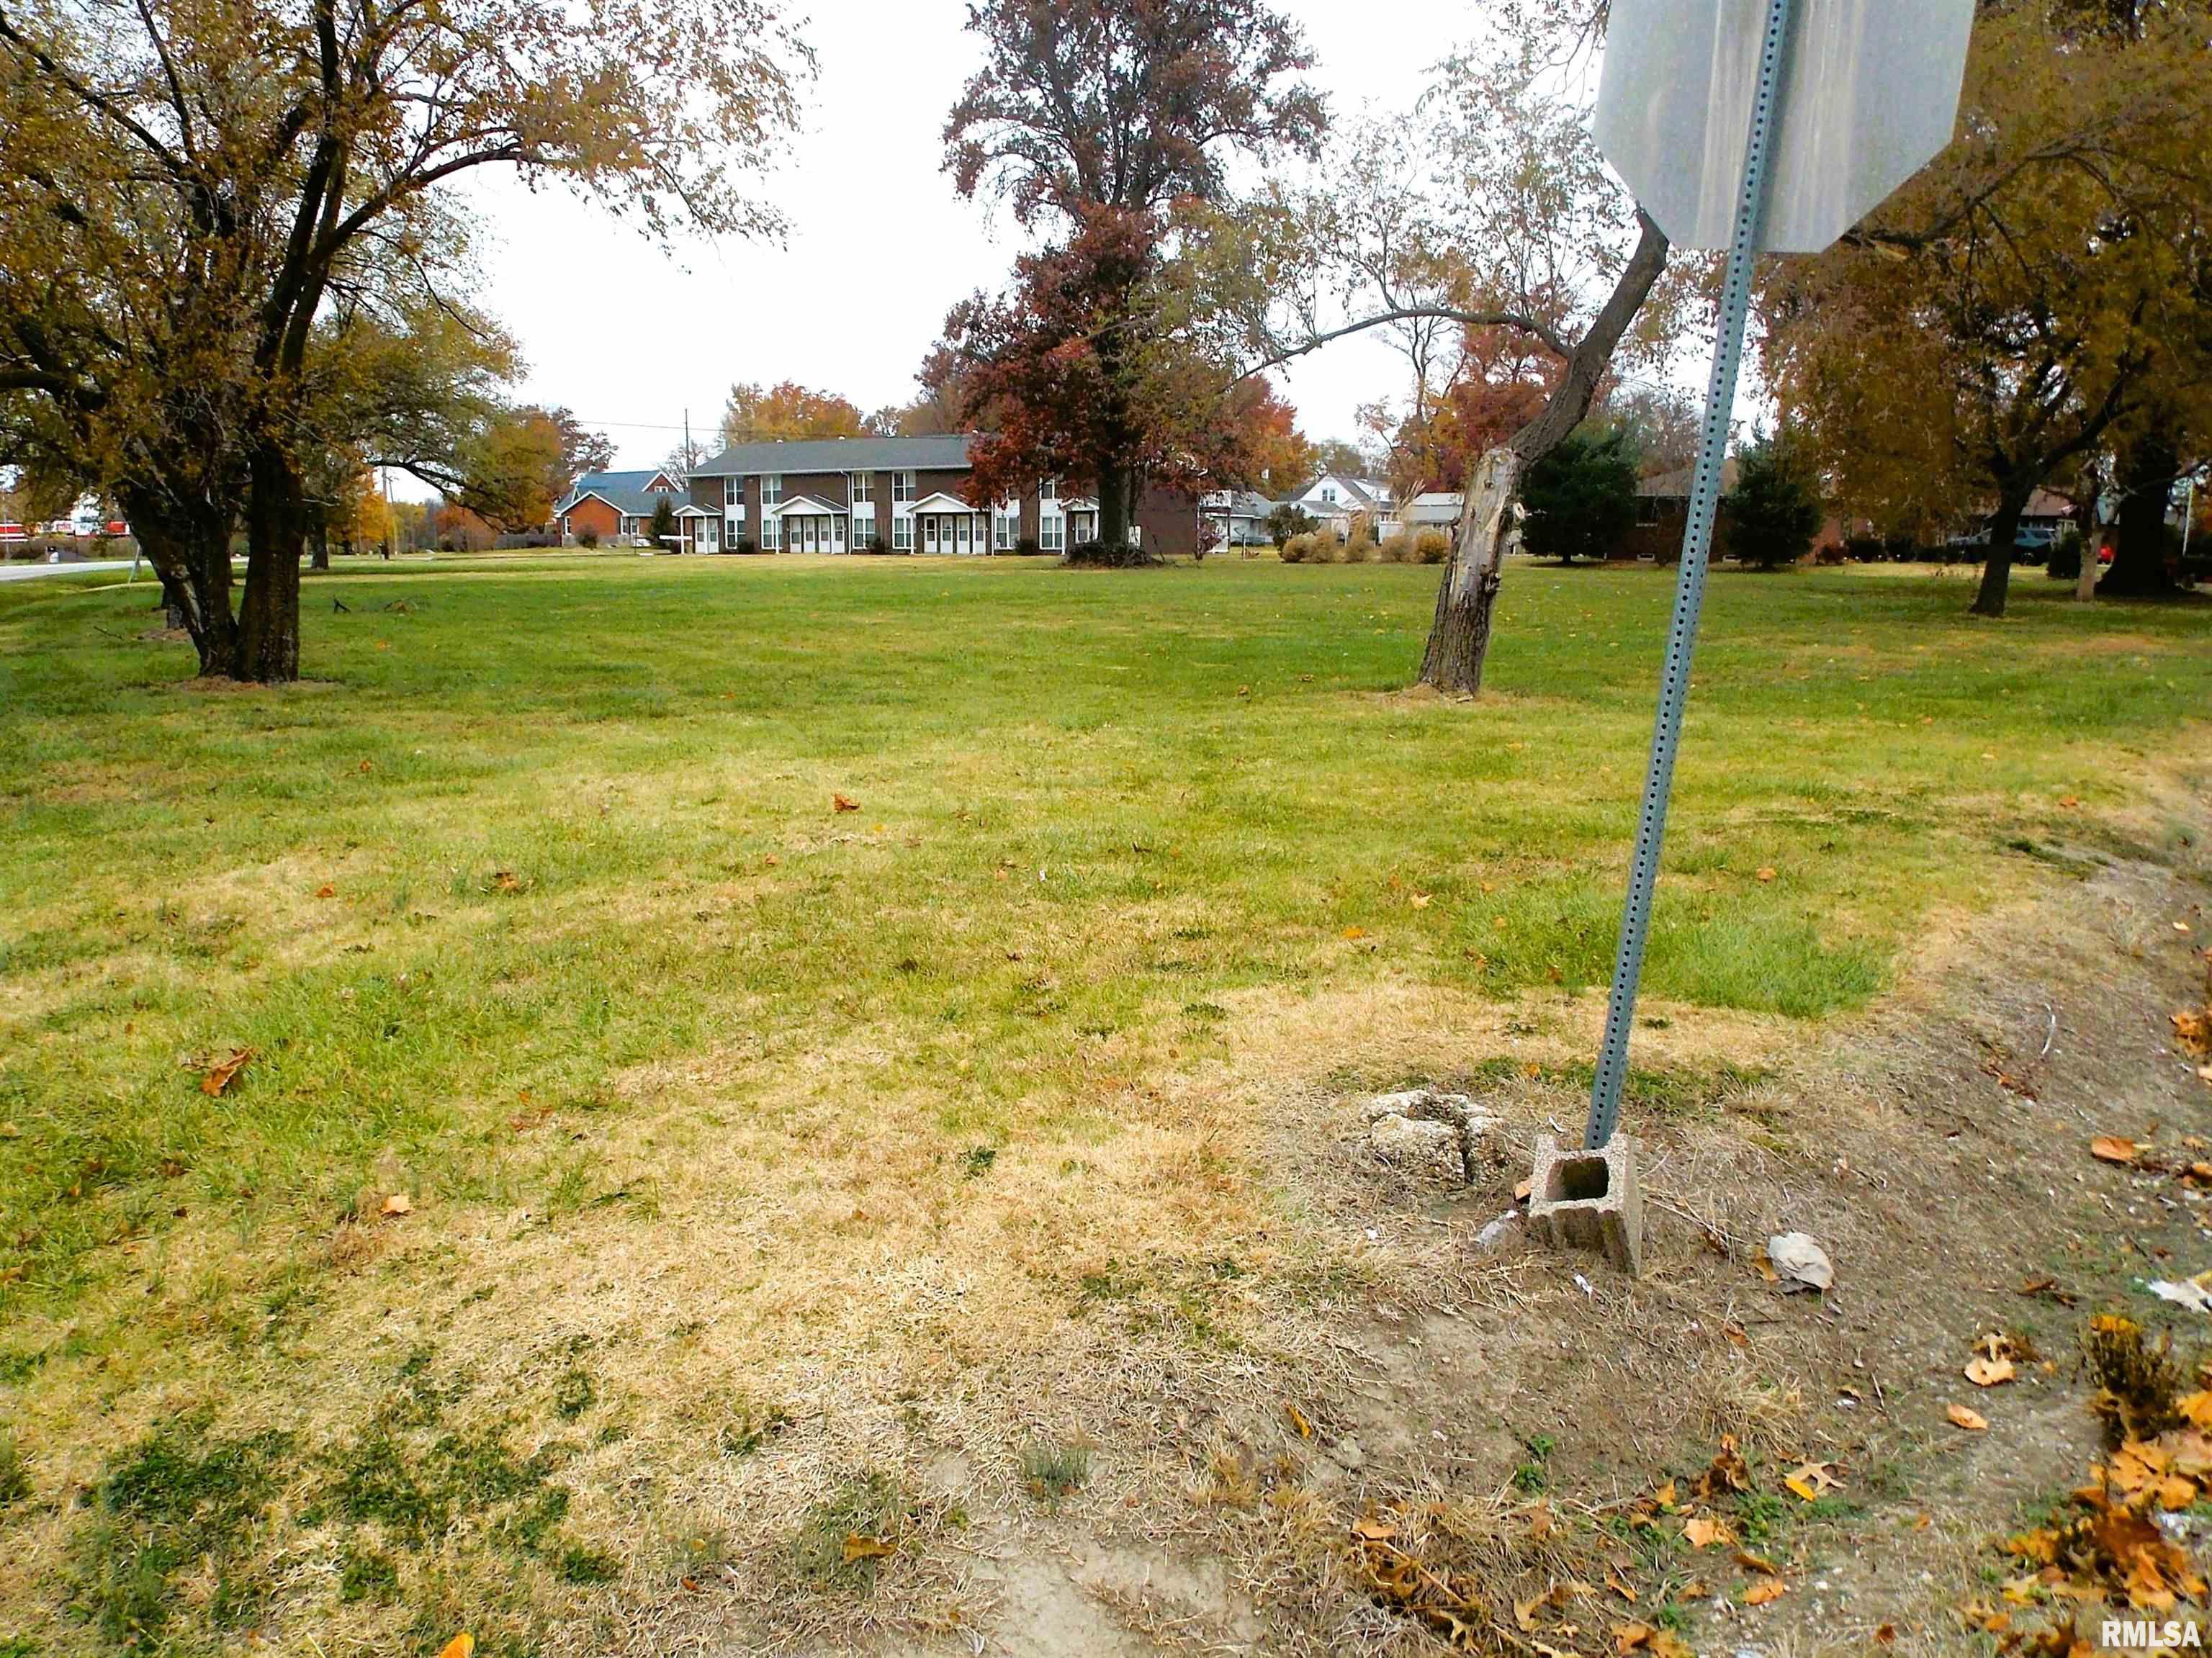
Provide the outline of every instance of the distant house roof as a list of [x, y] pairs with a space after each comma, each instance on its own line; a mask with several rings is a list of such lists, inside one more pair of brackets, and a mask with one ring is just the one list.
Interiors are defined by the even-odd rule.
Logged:
[[1455, 492], [1427, 492], [1416, 496], [1406, 509], [1405, 515], [1408, 521], [1421, 525], [1454, 525], [1458, 521], [1464, 504], [1463, 495]]
[[674, 505], [680, 492], [673, 488], [663, 492], [647, 488], [657, 480], [667, 481], [663, 468], [639, 471], [586, 473], [579, 477], [570, 493], [555, 508], [556, 516], [568, 512], [586, 495], [596, 495], [623, 515], [644, 517], [652, 515], [658, 500], [665, 495]]
[[[1635, 491], [1640, 496], [1686, 500], [1691, 494], [1695, 469], [1692, 465], [1639, 480]], [[1739, 468], [1737, 460], [1730, 456], [1723, 465], [1723, 493], [1733, 491], [1738, 483]]]
[[917, 437], [866, 437], [744, 443], [729, 447], [691, 471], [694, 477], [861, 471], [960, 470], [969, 466], [969, 449], [977, 434], [957, 434]]
[[2054, 491], [2038, 488], [2031, 495], [2023, 511], [2023, 516], [2029, 519], [2070, 519], [2075, 511], [2075, 503]]
[[1273, 509], [1275, 504], [1264, 496], [1250, 490], [1235, 490], [1226, 492], [1228, 498], [1225, 509], [1231, 516], [1240, 518], [1265, 519]]

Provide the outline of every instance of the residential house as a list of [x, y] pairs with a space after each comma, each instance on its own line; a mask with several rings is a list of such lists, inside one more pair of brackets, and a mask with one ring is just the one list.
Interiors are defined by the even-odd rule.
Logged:
[[[1686, 525], [1695, 467], [1686, 467], [1640, 479], [1636, 486], [1637, 519], [1620, 556], [1663, 563], [1678, 562]], [[1728, 557], [1729, 526], [1726, 513], [1717, 513], [1711, 556], [1717, 562]], [[1738, 461], [1731, 456], [1723, 464], [1722, 486], [1723, 494], [1735, 489], [1739, 475]]]
[[580, 476], [568, 495], [554, 508], [554, 517], [564, 542], [574, 542], [588, 532], [606, 544], [639, 544], [647, 537], [658, 503], [665, 498], [674, 508], [687, 500], [682, 483], [665, 470], [592, 472]]
[[1407, 504], [1401, 515], [1405, 531], [1416, 534], [1425, 530], [1438, 530], [1449, 536], [1456, 536], [1464, 505], [1464, 495], [1456, 492], [1427, 492], [1419, 495]]
[[1363, 518], [1378, 538], [1397, 530], [1396, 505], [1390, 486], [1383, 480], [1356, 477], [1339, 472], [1324, 472], [1303, 489], [1277, 503], [1298, 507], [1342, 539], [1349, 534], [1354, 518]]
[[[976, 493], [969, 457], [975, 434], [915, 437], [861, 437], [747, 443], [729, 447], [690, 471], [685, 518], [689, 544], [710, 552], [748, 545], [766, 552], [1013, 553], [1024, 544], [1052, 555], [1097, 537], [1097, 501], [1066, 493], [1050, 478], [1012, 501], [992, 501]], [[1193, 496], [1146, 489], [1139, 501], [1136, 527], [1147, 547], [1164, 554], [1188, 553], [1196, 546], [1198, 506]]]
[[1205, 523], [1217, 533], [1219, 545], [1243, 547], [1267, 544], [1271, 540], [1267, 520], [1275, 505], [1266, 497], [1250, 490], [1220, 490], [1208, 493], [1200, 498], [1200, 509]]

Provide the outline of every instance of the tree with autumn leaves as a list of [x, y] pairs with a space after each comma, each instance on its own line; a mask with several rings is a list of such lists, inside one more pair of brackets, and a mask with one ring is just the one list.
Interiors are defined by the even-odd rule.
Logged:
[[2197, 0], [1996, 0], [1978, 15], [1957, 142], [1934, 163], [1826, 254], [1778, 264], [1765, 288], [1766, 365], [1776, 389], [1847, 509], [1897, 532], [1955, 521], [1961, 504], [1984, 513], [1990, 549], [1972, 610], [2003, 615], [2018, 524], [2033, 493], [2111, 452], [2123, 486], [2123, 540], [2141, 548], [2106, 577], [2108, 591], [2141, 593], [2163, 586], [2165, 519], [2173, 481], [2212, 432], [2212, 262], [2203, 229], [2212, 218], [2212, 166], [2203, 137], [2212, 114], [2212, 9]]
[[963, 196], [992, 195], [1009, 203], [1018, 222], [1053, 240], [1018, 260], [1007, 293], [975, 295], [947, 317], [943, 380], [957, 382], [969, 420], [994, 428], [971, 452], [979, 491], [996, 500], [1048, 476], [1077, 480], [1099, 500], [1099, 540], [1116, 547], [1129, 541], [1139, 482], [1198, 488], [1249, 477], [1271, 415], [1249, 425], [1224, 421], [1220, 365], [1159, 324], [1143, 302], [1148, 286], [1174, 253], [1180, 205], [1223, 197], [1230, 158], [1315, 153], [1326, 120], [1321, 97], [1300, 78], [1313, 60], [1297, 28], [1261, 0], [983, 0], [969, 7], [968, 27], [983, 40], [987, 61], [967, 84], [945, 123], [946, 167]]
[[[389, 333], [465, 299], [466, 236], [450, 194], [456, 181], [492, 167], [571, 184], [663, 234], [684, 222], [745, 233], [775, 228], [744, 180], [796, 123], [790, 78], [806, 57], [766, 0], [602, 0], [584, 12], [547, 0], [465, 0], [388, 7], [375, 0], [228, 0], [125, 8], [91, 0], [0, 0], [0, 433], [76, 475], [110, 480], [172, 597], [181, 599], [204, 673], [272, 682], [298, 676], [300, 558], [313, 516], [307, 473], [324, 448], [300, 418], [319, 394], [333, 311], [350, 305]], [[249, 557], [234, 610], [229, 542], [241, 500]]]

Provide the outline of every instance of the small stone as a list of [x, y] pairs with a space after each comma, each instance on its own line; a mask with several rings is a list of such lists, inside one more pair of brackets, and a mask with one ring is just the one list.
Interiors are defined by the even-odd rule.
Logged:
[[1495, 1248], [1503, 1241], [1510, 1227], [1520, 1217], [1517, 1210], [1510, 1210], [1486, 1224], [1478, 1235], [1475, 1242], [1478, 1248], [1486, 1250]]
[[1331, 1447], [1330, 1455], [1334, 1461], [1345, 1469], [1356, 1471], [1364, 1465], [1364, 1454], [1357, 1439], [1346, 1436]]
[[1448, 1123], [1392, 1115], [1376, 1119], [1370, 1131], [1370, 1144], [1377, 1157], [1390, 1163], [1412, 1167], [1434, 1166], [1441, 1172], [1457, 1172], [1462, 1165], [1460, 1131]]

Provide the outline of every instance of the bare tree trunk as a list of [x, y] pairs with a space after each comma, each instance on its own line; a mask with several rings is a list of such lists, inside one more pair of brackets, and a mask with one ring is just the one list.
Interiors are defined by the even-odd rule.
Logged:
[[171, 625], [183, 628], [193, 641], [202, 676], [227, 676], [234, 672], [239, 635], [230, 602], [230, 519], [227, 509], [188, 510], [150, 491], [125, 488], [118, 493], [142, 550], [161, 580]]
[[247, 515], [248, 565], [240, 619], [239, 648], [234, 677], [265, 683], [289, 683], [298, 679], [301, 565], [305, 531], [303, 489], [291, 463], [272, 445], [263, 443], [252, 456]]
[[1470, 477], [1456, 541], [1441, 586], [1420, 675], [1420, 682], [1451, 694], [1472, 696], [1480, 692], [1504, 557], [1518, 547], [1520, 513], [1516, 497], [1524, 462], [1509, 444], [1486, 452]]
[[2118, 479], [2121, 492], [2112, 566], [2105, 574], [2100, 591], [2107, 597], [2157, 597], [2172, 592], [2174, 586], [2167, 563], [2166, 518], [2174, 482], [2180, 471], [2172, 440], [2164, 431], [2155, 429], [2131, 441], [2120, 458]]
[[1104, 546], [1117, 547], [1127, 544], [1132, 540], [1133, 504], [1133, 482], [1128, 470], [1103, 461], [1097, 466], [1097, 489], [1099, 504], [1097, 540]]
[[1419, 681], [1449, 694], [1472, 696], [1480, 690], [1504, 557], [1519, 545], [1519, 518], [1515, 497], [1523, 472], [1559, 445], [1586, 418], [1619, 343], [1665, 268], [1669, 243], [1654, 222], [1639, 211], [1640, 240], [1606, 303], [1569, 359], [1545, 409], [1507, 445], [1485, 454], [1468, 483], [1459, 534], [1444, 573]]
[[1989, 552], [1975, 600], [1970, 607], [1970, 614], [1998, 618], [2005, 614], [2010, 572], [2014, 561], [2020, 522], [2034, 484], [2031, 483], [2006, 485], [1996, 512], [1990, 519]]

